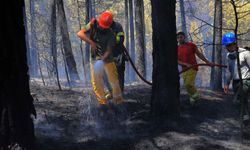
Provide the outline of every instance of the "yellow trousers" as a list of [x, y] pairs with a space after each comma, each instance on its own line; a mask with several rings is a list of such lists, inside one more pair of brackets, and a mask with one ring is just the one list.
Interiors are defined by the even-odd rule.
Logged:
[[[112, 89], [113, 99], [115, 104], [119, 104], [123, 102], [122, 92], [121, 91], [119, 83], [117, 69], [115, 63], [116, 62], [107, 62], [109, 63], [104, 63], [103, 69], [107, 75], [108, 81], [110, 84]], [[107, 104], [107, 100], [105, 97], [105, 92], [103, 79], [104, 71], [103, 73], [100, 71], [96, 71], [95, 66], [96, 61], [92, 61], [90, 65], [91, 73], [91, 78], [92, 86], [96, 96], [99, 103], [104, 105]]]
[[191, 97], [195, 95], [196, 93], [197, 95], [197, 90], [195, 86], [195, 81], [197, 73], [197, 71], [193, 69], [191, 69], [187, 71], [182, 74], [183, 79], [184, 83], [184, 87], [185, 86], [188, 93]]

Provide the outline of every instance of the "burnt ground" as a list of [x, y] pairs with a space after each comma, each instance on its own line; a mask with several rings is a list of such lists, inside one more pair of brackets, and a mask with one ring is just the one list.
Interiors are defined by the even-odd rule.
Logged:
[[201, 100], [195, 108], [191, 107], [188, 103], [185, 89], [181, 89], [181, 117], [177, 120], [165, 118], [154, 120], [150, 115], [150, 102], [151, 90], [149, 86], [145, 85], [130, 85], [125, 87], [124, 98], [125, 96], [125, 104], [118, 108], [114, 107], [111, 103], [109, 108], [102, 114], [103, 110], [99, 110], [91, 88], [84, 88], [65, 89], [61, 92], [55, 87], [45, 87], [32, 82], [31, 86], [31, 90], [35, 95], [35, 104], [38, 116], [35, 120], [36, 150], [131, 150], [166, 150], [170, 149], [179, 150], [207, 150], [211, 149], [240, 150], [250, 150], [250, 137], [247, 133], [243, 135], [240, 128], [238, 107], [232, 103], [232, 95], [225, 95], [221, 92], [216, 92], [206, 89], [199, 89], [201, 96]]

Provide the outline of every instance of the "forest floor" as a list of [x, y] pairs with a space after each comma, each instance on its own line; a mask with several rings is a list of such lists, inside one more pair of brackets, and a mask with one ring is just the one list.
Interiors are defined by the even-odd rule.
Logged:
[[188, 98], [185, 89], [181, 89], [181, 116], [178, 120], [168, 119], [155, 120], [150, 117], [150, 109], [151, 87], [139, 84], [126, 86], [124, 93], [125, 101], [124, 106], [118, 109], [111, 104], [110, 107], [105, 114], [100, 114], [91, 88], [81, 88], [81, 87], [59, 91], [57, 87], [45, 87], [32, 81], [31, 86], [31, 91], [34, 95], [36, 101], [34, 101], [38, 116], [35, 120], [36, 150], [131, 150], [204, 150], [214, 149], [237, 150], [250, 150], [250, 136], [247, 134], [242, 134], [240, 128], [238, 108], [232, 102], [232, 95], [226, 95], [206, 89], [199, 89], [201, 96], [201, 100], [195, 108], [191, 107], [188, 102]]

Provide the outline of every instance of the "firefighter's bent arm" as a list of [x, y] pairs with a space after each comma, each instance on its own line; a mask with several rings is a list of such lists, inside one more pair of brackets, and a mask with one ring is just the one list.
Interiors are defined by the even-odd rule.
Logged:
[[92, 51], [96, 51], [97, 49], [97, 44], [86, 35], [86, 31], [83, 29], [81, 30], [77, 33], [78, 37], [91, 45], [91, 49]]

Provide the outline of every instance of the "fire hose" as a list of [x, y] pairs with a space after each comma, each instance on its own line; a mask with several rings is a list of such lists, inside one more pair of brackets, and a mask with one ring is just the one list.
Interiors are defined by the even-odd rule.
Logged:
[[[139, 72], [135, 66], [127, 50], [128, 49], [124, 49], [124, 51], [126, 55], [127, 56], [130, 63], [132, 67], [137, 74], [140, 78], [142, 80], [149, 85], [152, 85], [152, 82], [149, 81], [144, 78]], [[179, 75], [183, 73], [184, 72], [188, 71], [188, 70], [198, 66], [207, 66], [214, 67], [214, 66], [218, 67], [227, 68], [227, 67], [226, 65], [214, 64], [195, 64], [197, 65], [193, 65], [191, 66], [186, 68], [179, 72]]]
[[204, 66], [214, 67], [217, 66], [215, 67], [227, 68], [227, 66], [226, 65], [216, 64], [208, 64], [202, 63], [200, 64], [193, 65], [191, 66], [186, 68], [179, 72], [179, 74], [181, 74], [195, 67]]
[[135, 66], [126, 48], [124, 48], [124, 51], [126, 55], [127, 56], [130, 63], [132, 67], [137, 74], [140, 78], [142, 80], [149, 85], [152, 85], [152, 82], [149, 81], [144, 78], [139, 72]]

